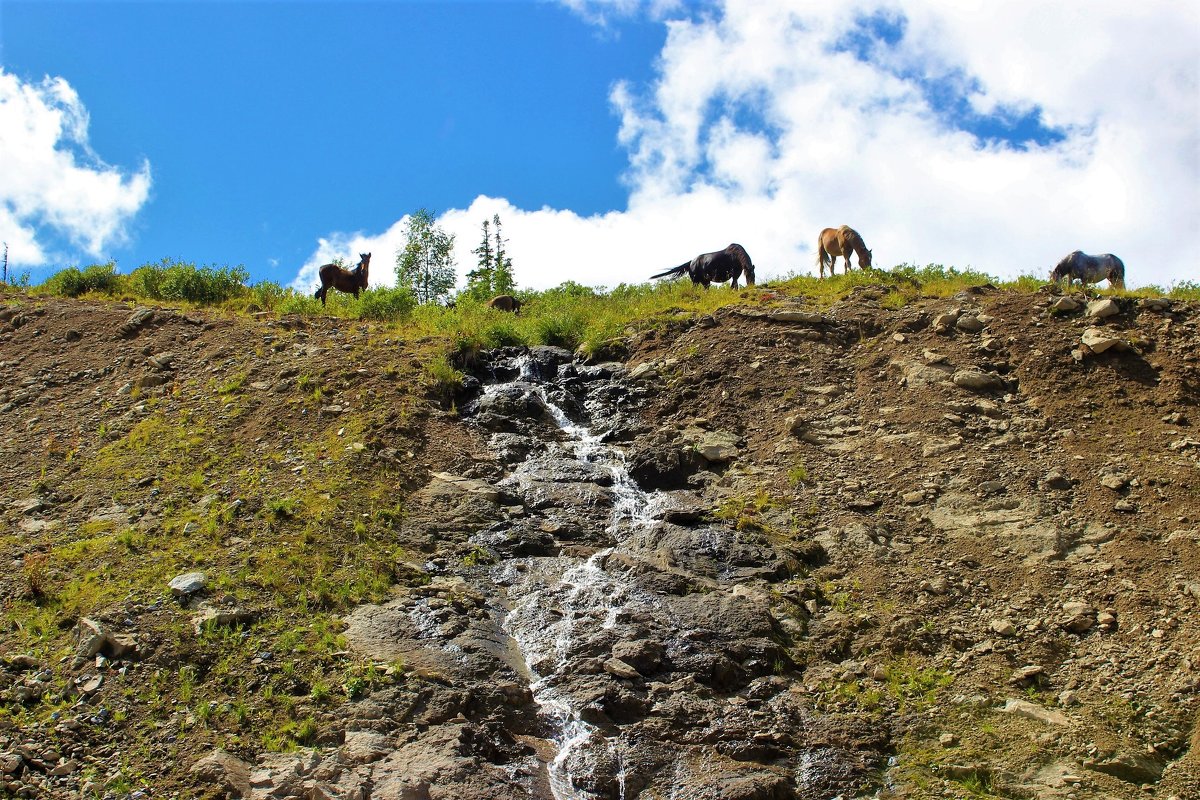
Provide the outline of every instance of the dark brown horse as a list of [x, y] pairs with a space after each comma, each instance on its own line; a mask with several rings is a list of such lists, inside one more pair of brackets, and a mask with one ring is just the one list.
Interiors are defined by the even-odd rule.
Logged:
[[506, 294], [501, 294], [488, 301], [486, 305], [491, 308], [507, 312], [511, 312], [515, 314], [519, 314], [521, 306], [521, 301], [512, 295]]
[[325, 264], [319, 268], [319, 276], [322, 284], [313, 297], [319, 298], [324, 306], [326, 302], [326, 296], [330, 287], [335, 288], [343, 292], [352, 293], [357, 300], [360, 291], [367, 289], [368, 281], [369, 264], [372, 253], [360, 254], [360, 261], [353, 270], [348, 270], [334, 263]]
[[831, 277], [835, 272], [836, 257], [842, 256], [845, 260], [845, 272], [850, 271], [850, 253], [856, 253], [859, 259], [859, 268], [870, 268], [872, 264], [872, 252], [868, 249], [859, 233], [848, 226], [844, 225], [836, 229], [828, 228], [821, 230], [818, 241], [818, 262], [820, 269], [820, 277], [824, 278], [825, 266], [829, 266]]
[[746, 250], [740, 244], [732, 243], [723, 250], [702, 254], [679, 266], [652, 276], [651, 279], [664, 278], [677, 278], [687, 274], [694, 283], [702, 284], [707, 289], [712, 282], [721, 283], [731, 280], [731, 288], [738, 288], [738, 277], [744, 273], [748, 287], [755, 284], [754, 266]]

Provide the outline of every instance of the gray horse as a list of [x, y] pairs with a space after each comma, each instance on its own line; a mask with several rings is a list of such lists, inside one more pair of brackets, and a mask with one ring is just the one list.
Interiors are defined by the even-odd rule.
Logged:
[[1111, 288], [1124, 289], [1124, 263], [1116, 256], [1111, 254], [1089, 255], [1077, 250], [1064, 257], [1054, 268], [1050, 274], [1050, 281], [1059, 282], [1066, 277], [1068, 291], [1073, 280], [1078, 279], [1082, 287], [1107, 279]]

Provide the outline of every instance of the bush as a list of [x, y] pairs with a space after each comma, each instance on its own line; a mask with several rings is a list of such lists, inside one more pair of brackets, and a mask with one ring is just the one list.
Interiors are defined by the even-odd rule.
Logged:
[[120, 281], [115, 271], [115, 264], [111, 262], [103, 265], [91, 265], [82, 270], [75, 267], [70, 267], [59, 272], [49, 278], [44, 285], [45, 290], [53, 294], [70, 297], [76, 297], [91, 292], [114, 294], [119, 291]]
[[198, 268], [192, 263], [173, 262], [165, 257], [159, 265], [144, 265], [130, 274], [130, 285], [134, 292], [140, 295], [156, 299], [182, 301], [203, 305], [218, 304], [242, 295], [247, 291], [246, 283], [250, 275], [243, 266], [214, 268], [206, 266]]
[[397, 287], [387, 288], [368, 289], [358, 298], [358, 316], [363, 319], [382, 321], [392, 321], [407, 318], [416, 306], [416, 298], [409, 287]]

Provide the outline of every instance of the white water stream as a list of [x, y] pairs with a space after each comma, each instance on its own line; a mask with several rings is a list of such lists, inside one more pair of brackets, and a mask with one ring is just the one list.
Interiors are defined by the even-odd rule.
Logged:
[[[615, 548], [609, 546], [586, 559], [557, 557], [511, 561], [497, 567], [496, 582], [508, 586], [513, 605], [502, 626], [521, 650], [532, 680], [530, 689], [542, 713], [556, 732], [557, 756], [547, 765], [550, 788], [556, 800], [593, 800], [597, 795], [577, 785], [584, 776], [572, 774], [572, 762], [600, 758], [616, 764], [617, 796], [624, 799], [624, 769], [617, 739], [607, 739], [599, 727], [584, 720], [570, 695], [559, 688], [569, 676], [581, 630], [613, 629], [624, 607], [653, 603], [619, 577], [606, 571], [603, 564]], [[587, 427], [571, 420], [563, 409], [551, 401], [527, 360], [522, 361], [519, 381], [531, 387], [567, 438], [562, 444], [566, 455], [611, 473], [612, 508], [606, 531], [617, 545], [632, 532], [651, 525], [655, 498], [638, 487], [626, 468], [624, 453], [606, 444]], [[494, 392], [505, 386], [497, 385], [484, 390]]]

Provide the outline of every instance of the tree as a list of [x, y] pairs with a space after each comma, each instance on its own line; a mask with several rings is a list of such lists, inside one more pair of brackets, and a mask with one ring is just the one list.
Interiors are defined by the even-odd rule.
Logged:
[[516, 290], [516, 284], [512, 269], [512, 262], [504, 249], [504, 245], [507, 240], [501, 236], [501, 224], [499, 216], [495, 214], [493, 218], [495, 243], [492, 279], [492, 291], [497, 294], [510, 294]]
[[447, 298], [457, 280], [453, 253], [454, 237], [435, 224], [432, 214], [423, 208], [410, 215], [406, 227], [406, 242], [404, 248], [396, 252], [396, 265], [397, 285], [410, 288], [420, 304], [424, 304]]
[[492, 249], [489, 228], [489, 222], [485, 219], [482, 224], [483, 235], [480, 245], [472, 251], [478, 258], [477, 268], [468, 272], [465, 293], [479, 300], [486, 300], [493, 295], [494, 254]]
[[499, 294], [511, 294], [517, 289], [512, 269], [512, 262], [505, 250], [504, 246], [507, 240], [503, 238], [499, 214], [494, 214], [491, 224], [494, 228], [494, 232], [489, 232], [489, 222], [485, 219], [482, 224], [483, 237], [480, 245], [472, 251], [478, 258], [478, 267], [469, 273], [466, 293], [478, 299], [483, 300]]

